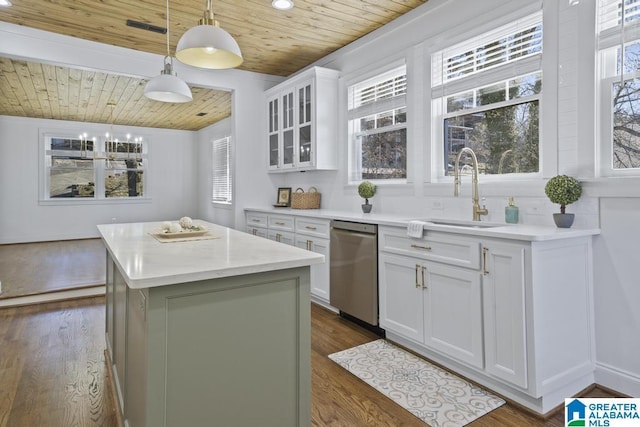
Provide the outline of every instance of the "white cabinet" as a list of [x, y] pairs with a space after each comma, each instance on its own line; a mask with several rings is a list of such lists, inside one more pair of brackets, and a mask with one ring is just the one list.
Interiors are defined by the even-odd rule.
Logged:
[[325, 256], [325, 263], [311, 266], [311, 295], [314, 300], [324, 305], [329, 305], [330, 289], [329, 285], [330, 275], [329, 263], [330, 259], [330, 221], [326, 219], [298, 216], [290, 214], [269, 214], [258, 211], [247, 210], [246, 215], [247, 232], [251, 234], [277, 241], [321, 254]]
[[329, 304], [330, 288], [330, 241], [329, 236], [330, 224], [329, 220], [303, 217], [295, 217], [295, 230], [296, 246], [321, 254], [325, 256], [325, 263], [311, 266], [311, 293], [314, 298], [324, 304]]
[[421, 282], [421, 267], [417, 260], [410, 257], [401, 256], [380, 252], [378, 261], [379, 267], [379, 318], [380, 326], [388, 331], [393, 331], [405, 337], [420, 343], [424, 341], [424, 313]]
[[317, 67], [313, 67], [266, 91], [267, 123], [268, 168], [270, 172], [282, 172], [308, 170], [337, 169], [337, 127], [338, 71]]
[[483, 368], [482, 309], [481, 280], [479, 271], [462, 268], [441, 263], [428, 262], [423, 265], [423, 276], [422, 280], [425, 318], [425, 345], [458, 360], [479, 368]]
[[488, 241], [483, 248], [483, 257], [485, 261], [483, 271], [483, 297], [486, 371], [492, 375], [517, 386], [527, 389], [527, 367], [525, 287], [525, 273], [524, 266], [526, 249], [526, 245], [496, 241]]
[[[422, 239], [409, 239], [403, 229], [381, 228], [379, 262], [380, 322], [382, 327], [424, 345], [447, 356], [480, 368], [483, 363], [481, 281], [479, 271], [455, 265], [476, 265], [478, 258], [477, 250], [479, 246], [477, 241], [435, 234]], [[398, 253], [412, 256], [398, 256]], [[469, 250], [475, 247], [476, 251]]]
[[426, 231], [422, 239], [407, 238], [405, 229], [380, 226], [379, 231], [380, 322], [388, 337], [540, 413], [545, 413], [562, 403], [562, 398], [574, 395], [594, 382], [593, 314], [591, 261], [592, 257], [591, 236], [546, 240], [524, 241], [482, 236]]

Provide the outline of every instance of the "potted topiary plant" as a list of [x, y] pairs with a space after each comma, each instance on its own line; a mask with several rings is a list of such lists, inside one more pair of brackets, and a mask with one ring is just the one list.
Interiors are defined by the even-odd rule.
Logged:
[[545, 193], [552, 203], [560, 204], [560, 213], [554, 213], [553, 217], [558, 228], [570, 228], [574, 220], [574, 214], [565, 212], [566, 206], [576, 201], [580, 198], [582, 191], [582, 187], [579, 181], [572, 177], [565, 175], [559, 175], [550, 179], [545, 186]]
[[376, 192], [376, 186], [372, 183], [368, 181], [364, 181], [359, 184], [358, 189], [358, 193], [361, 197], [365, 199], [365, 204], [361, 205], [364, 213], [371, 213], [372, 205], [370, 204], [368, 199], [373, 197]]

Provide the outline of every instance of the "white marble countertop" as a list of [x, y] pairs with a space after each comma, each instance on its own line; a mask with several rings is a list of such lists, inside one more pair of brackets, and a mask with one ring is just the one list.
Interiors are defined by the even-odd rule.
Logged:
[[[417, 216], [405, 217], [393, 215], [354, 213], [343, 211], [320, 209], [305, 209], [275, 208], [269, 207], [267, 208], [246, 208], [245, 211], [258, 212], [274, 215], [280, 214], [368, 223], [386, 226], [407, 227], [408, 223], [413, 220], [425, 221], [424, 228], [426, 232], [437, 231], [476, 236], [502, 238], [515, 240], [534, 241], [545, 241], [596, 235], [600, 234], [600, 229], [594, 228], [587, 229], [573, 228], [565, 229], [552, 226], [545, 226], [521, 224], [513, 224], [486, 222], [461, 221], [453, 219], [440, 218], [440, 220], [458, 224], [444, 225], [430, 222], [428, 218], [421, 218]], [[488, 225], [492, 227], [483, 227]]]
[[324, 262], [324, 256], [316, 253], [248, 234], [204, 221], [194, 220], [194, 224], [203, 225], [214, 239], [170, 242], [160, 242], [150, 234], [160, 230], [161, 222], [97, 225], [103, 241], [130, 288], [144, 288], [217, 278], [307, 266]]

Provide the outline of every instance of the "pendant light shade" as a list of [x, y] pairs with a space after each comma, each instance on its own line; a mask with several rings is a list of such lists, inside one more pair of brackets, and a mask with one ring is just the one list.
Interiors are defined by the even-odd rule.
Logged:
[[148, 81], [144, 90], [144, 95], [153, 100], [171, 103], [182, 103], [192, 101], [193, 97], [190, 89], [186, 83], [178, 77], [173, 68], [173, 59], [170, 54], [169, 35], [169, 0], [166, 1], [166, 26], [167, 24], [166, 39], [167, 55], [164, 59], [164, 68], [159, 76], [157, 76]]
[[176, 58], [183, 63], [200, 68], [213, 69], [224, 69], [237, 67], [242, 64], [243, 60], [239, 45], [231, 35], [219, 27], [219, 23], [215, 20], [211, 7], [211, 0], [206, 0], [206, 8], [203, 18], [200, 19], [198, 26], [192, 28], [185, 32], [178, 42], [176, 50]]
[[148, 81], [144, 90], [144, 95], [149, 98], [157, 101], [175, 103], [180, 103], [189, 102], [193, 99], [191, 91], [187, 84], [177, 76], [173, 69], [172, 59], [169, 57], [165, 57], [165, 65], [160, 75], [157, 76]]

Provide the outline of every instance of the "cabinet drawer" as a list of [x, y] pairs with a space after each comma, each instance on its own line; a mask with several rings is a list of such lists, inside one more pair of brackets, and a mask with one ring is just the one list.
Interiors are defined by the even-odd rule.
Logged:
[[385, 228], [380, 230], [379, 239], [379, 250], [387, 252], [410, 256], [475, 269], [480, 269], [480, 242], [473, 238], [467, 238], [445, 233], [431, 233], [422, 238], [409, 238], [404, 229], [397, 229]]
[[262, 227], [254, 227], [248, 226], [247, 229], [247, 233], [260, 237], [267, 238], [267, 229]]
[[328, 220], [324, 220], [315, 218], [310, 218], [296, 217], [295, 222], [295, 232], [301, 234], [317, 237], [325, 238], [329, 238], [330, 224]]
[[272, 240], [294, 246], [295, 242], [294, 233], [288, 232], [279, 231], [270, 229], [267, 234], [267, 237]]
[[247, 226], [262, 227], [268, 227], [268, 218], [267, 214], [258, 213], [252, 212], [246, 213], [246, 220]]
[[290, 216], [280, 216], [268, 215], [268, 226], [270, 230], [278, 230], [294, 232], [294, 217]]

